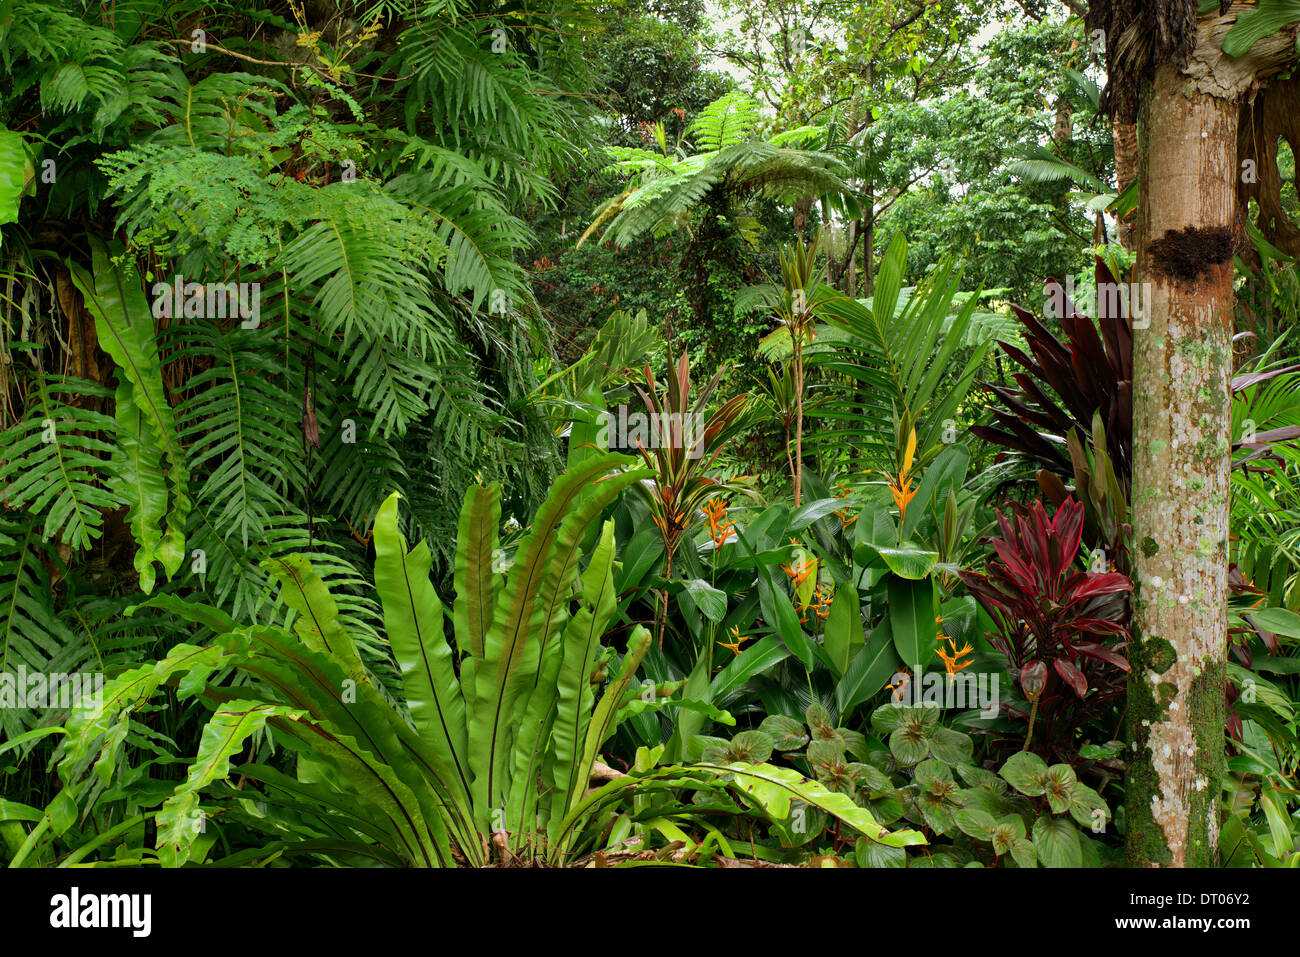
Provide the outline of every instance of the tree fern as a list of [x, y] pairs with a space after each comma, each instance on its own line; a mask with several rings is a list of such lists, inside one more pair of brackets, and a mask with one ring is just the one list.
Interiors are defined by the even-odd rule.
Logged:
[[754, 136], [759, 120], [759, 106], [756, 100], [741, 91], [733, 91], [721, 97], [702, 109], [688, 129], [688, 135], [692, 136], [697, 148], [702, 151], [716, 151], [745, 142]]
[[732, 92], [706, 107], [690, 128], [699, 152], [664, 163], [644, 150], [614, 149], [615, 162], [610, 169], [633, 177], [632, 187], [603, 205], [579, 241], [579, 246], [608, 221], [607, 240], [624, 246], [648, 231], [658, 236], [683, 227], [711, 190], [721, 190], [729, 200], [742, 200], [759, 195], [788, 203], [806, 196], [834, 197], [833, 204], [856, 217], [856, 204], [844, 179], [849, 167], [831, 154], [782, 146], [756, 137], [757, 105], [746, 95]]

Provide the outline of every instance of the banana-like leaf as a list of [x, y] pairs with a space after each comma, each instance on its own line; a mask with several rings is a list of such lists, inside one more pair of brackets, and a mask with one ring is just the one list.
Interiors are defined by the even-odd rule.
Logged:
[[790, 651], [777, 635], [763, 637], [745, 648], [714, 675], [710, 683], [710, 701], [722, 706], [748, 682], [790, 656]]
[[837, 679], [844, 674], [849, 665], [853, 649], [862, 646], [865, 641], [858, 597], [852, 583], [845, 582], [837, 585], [824, 632], [824, 648], [830, 661], [834, 675]]
[[873, 631], [863, 648], [858, 652], [837, 684], [835, 691], [836, 706], [841, 716], [847, 716], [852, 708], [865, 701], [882, 689], [889, 678], [903, 666], [894, 647], [889, 619], [885, 618]]
[[938, 643], [934, 587], [932, 579], [911, 580], [890, 574], [886, 582], [889, 605], [889, 620], [894, 646], [903, 664], [910, 668], [923, 668], [931, 658]]

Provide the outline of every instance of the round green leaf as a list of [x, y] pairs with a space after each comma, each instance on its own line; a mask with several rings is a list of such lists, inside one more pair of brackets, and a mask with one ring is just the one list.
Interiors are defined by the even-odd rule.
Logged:
[[1007, 760], [999, 773], [1005, 780], [1022, 793], [1031, 797], [1043, 795], [1045, 788], [1044, 783], [1047, 775], [1048, 767], [1042, 759], [1031, 752], [1021, 751]]
[[1053, 817], [1043, 816], [1035, 822], [1033, 830], [1033, 845], [1040, 863], [1046, 867], [1073, 868], [1081, 867], [1083, 859], [1078, 830], [1068, 817]]

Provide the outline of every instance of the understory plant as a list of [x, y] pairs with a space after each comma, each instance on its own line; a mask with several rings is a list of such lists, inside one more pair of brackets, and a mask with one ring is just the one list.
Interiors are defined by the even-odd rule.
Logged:
[[877, 738], [836, 725], [823, 707], [811, 705], [802, 722], [786, 716], [769, 715], [757, 728], [736, 733], [731, 739], [709, 739], [702, 752], [705, 760], [768, 760], [773, 753], [827, 787], [849, 797], [883, 823], [909, 823], [926, 835], [926, 843], [895, 847], [842, 834], [838, 823], [812, 808], [797, 818], [803, 827], [782, 833], [788, 844], [805, 847], [815, 858], [867, 867], [955, 867], [959, 866], [1074, 867], [1110, 862], [1114, 854], [1105, 839], [1112, 816], [1106, 801], [1065, 763], [1049, 766], [1032, 752], [1017, 752], [998, 767], [976, 759], [973, 737], [942, 724], [942, 708], [930, 705], [907, 705], [891, 701], [873, 711], [870, 724]]
[[[818, 805], [872, 840], [907, 843], [920, 835], [888, 835], [871, 817], [814, 784], [775, 769], [749, 765], [645, 766], [629, 777], [600, 761], [601, 746], [629, 714], [671, 706], [633, 681], [651, 640], [646, 628], [633, 629], [622, 656], [601, 649], [615, 609], [613, 525], [606, 521], [584, 567], [580, 541], [604, 509], [645, 471], [626, 469], [627, 456], [603, 455], [588, 459], [558, 480], [517, 550], [503, 582], [497, 487], [470, 489], [461, 512], [453, 605], [444, 606], [429, 579], [432, 555], [425, 542], [410, 548], [399, 529], [398, 496], [388, 498], [375, 521], [375, 580], [388, 639], [401, 674], [399, 699], [393, 702], [369, 673], [327, 587], [306, 560], [294, 555], [271, 568], [283, 602], [298, 613], [292, 628], [236, 622], [219, 609], [162, 594], [150, 602], [214, 633], [205, 644], [180, 644], [161, 660], [127, 672], [106, 686], [102, 707], [73, 714], [58, 768], [65, 788], [55, 800], [60, 810], [34, 828], [18, 858], [31, 857], [45, 830], [65, 831], [121, 769], [120, 752], [130, 717], [169, 684], [184, 698], [198, 696], [214, 709], [184, 776], [153, 814], [157, 853], [137, 859], [171, 865], [210, 860], [228, 864], [304, 859], [335, 865], [439, 866], [531, 862], [561, 865], [606, 846], [616, 819], [642, 790], [711, 790], [728, 794], [734, 815], [786, 816], [791, 795]], [[230, 762], [260, 732], [298, 755], [293, 774], [270, 763]], [[243, 850], [221, 858], [230, 834], [239, 834]]]
[[990, 540], [997, 557], [989, 561], [985, 572], [961, 571], [961, 580], [997, 626], [989, 641], [1005, 658], [1029, 703], [1028, 713], [1012, 705], [1029, 723], [1024, 746], [1055, 760], [1077, 764], [1085, 728], [1108, 717], [1112, 701], [1124, 693], [1128, 666], [1127, 595], [1133, 587], [1126, 575], [1111, 571], [1083, 569], [1076, 566], [1083, 529], [1083, 506], [1071, 498], [1049, 516], [1040, 501], [1027, 508], [1014, 505], [1011, 514], [996, 513], [1001, 534]]

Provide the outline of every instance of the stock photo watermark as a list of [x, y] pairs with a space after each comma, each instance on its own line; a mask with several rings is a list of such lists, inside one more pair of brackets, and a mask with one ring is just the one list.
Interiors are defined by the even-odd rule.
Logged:
[[1150, 328], [1152, 296], [1152, 282], [1102, 282], [1092, 286], [1076, 286], [1074, 275], [1066, 275], [1065, 285], [1054, 280], [1045, 285], [1047, 315], [1056, 319], [1066, 318], [1074, 310], [1097, 319], [1118, 318], [1131, 318], [1134, 330]]
[[260, 324], [261, 284], [256, 282], [213, 282], [209, 283], [187, 282], [182, 275], [177, 274], [171, 283], [159, 282], [152, 287], [152, 313], [155, 318], [239, 318], [243, 329], [256, 329]]
[[915, 665], [911, 672], [899, 671], [892, 678], [891, 704], [900, 707], [916, 707], [923, 706], [962, 710], [977, 709], [981, 718], [992, 719], [998, 715], [1000, 706], [1000, 676], [995, 673], [960, 673], [951, 675], [939, 672], [924, 673]]
[[700, 413], [655, 413], [629, 412], [628, 406], [622, 405], [614, 412], [603, 412], [599, 418], [600, 425], [596, 442], [597, 446], [609, 449], [679, 449], [685, 451], [687, 458], [700, 459], [704, 453], [705, 419]]
[[0, 672], [0, 709], [99, 711], [102, 706], [105, 679], [102, 673], [73, 673], [29, 671], [25, 665], [19, 665], [14, 672]]
[[50, 927], [58, 929], [129, 929], [134, 937], [141, 938], [151, 936], [152, 895], [146, 893], [98, 894], [82, 892], [76, 885], [66, 894], [56, 894], [51, 899]]

